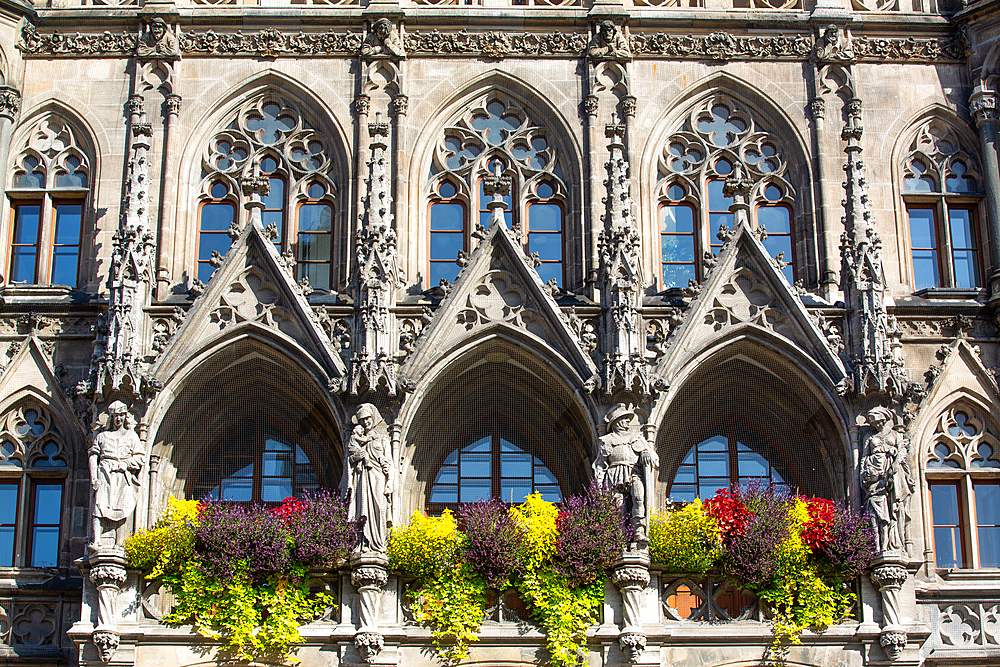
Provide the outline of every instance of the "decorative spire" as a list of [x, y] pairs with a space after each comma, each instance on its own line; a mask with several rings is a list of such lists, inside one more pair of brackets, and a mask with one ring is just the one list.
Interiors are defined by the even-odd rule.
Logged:
[[625, 153], [624, 138], [625, 128], [612, 114], [612, 122], [605, 127], [610, 155], [606, 166], [608, 177], [605, 183], [607, 191], [604, 229], [599, 236], [601, 301], [603, 312], [603, 372], [602, 383], [606, 394], [610, 395], [617, 390], [634, 391], [646, 396], [654, 390], [655, 378], [649, 369], [644, 358], [644, 339], [639, 311], [641, 302], [640, 238], [633, 221], [633, 203], [630, 187], [629, 165]]
[[124, 207], [119, 226], [112, 240], [113, 247], [108, 283], [107, 337], [97, 341], [95, 351], [94, 386], [99, 396], [111, 391], [121, 391], [135, 396], [155, 384], [143, 374], [141, 366], [143, 309], [148, 303], [151, 282], [155, 241], [149, 218], [149, 198], [148, 157], [152, 136], [150, 124], [146, 120], [141, 96], [131, 96], [128, 103], [130, 135], [128, 174], [126, 182]]
[[484, 195], [492, 198], [487, 204], [487, 208], [491, 213], [490, 227], [497, 225], [506, 225], [504, 212], [506, 208], [504, 197], [509, 196], [511, 190], [512, 182], [510, 177], [501, 175], [502, 164], [496, 159], [493, 163], [493, 174], [483, 178], [483, 187]]
[[396, 302], [396, 290], [400, 283], [396, 234], [392, 227], [393, 219], [387, 157], [389, 125], [381, 120], [381, 114], [377, 113], [375, 122], [368, 125], [371, 140], [368, 173], [366, 205], [356, 239], [356, 266], [353, 285], [357, 300], [354, 331], [355, 335], [348, 386], [349, 391], [353, 396], [364, 390], [373, 391], [381, 387], [391, 396], [395, 395], [398, 388], [394, 340], [395, 320], [391, 311]]
[[842, 135], [847, 144], [845, 150], [847, 156], [845, 189], [846, 193], [844, 225], [846, 230], [841, 238], [841, 251], [843, 268], [842, 287], [848, 307], [852, 312], [848, 322], [849, 337], [853, 357], [852, 389], [860, 395], [883, 393], [893, 398], [901, 398], [909, 387], [901, 351], [900, 334], [894, 318], [888, 315], [884, 302], [887, 287], [881, 255], [882, 242], [874, 227], [873, 215], [869, 207], [865, 169], [861, 156], [863, 149], [860, 143], [863, 132], [860, 98], [852, 98], [847, 103], [847, 117]]

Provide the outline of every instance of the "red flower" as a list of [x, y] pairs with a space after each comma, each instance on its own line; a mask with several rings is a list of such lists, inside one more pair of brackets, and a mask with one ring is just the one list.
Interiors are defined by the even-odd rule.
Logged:
[[714, 497], [704, 502], [704, 509], [707, 514], [716, 520], [721, 538], [725, 539], [731, 535], [735, 536], [742, 534], [746, 524], [751, 515], [739, 496], [727, 489], [719, 489]]
[[286, 497], [279, 506], [275, 507], [270, 510], [271, 514], [286, 520], [294, 517], [298, 515], [304, 510], [305, 506], [304, 502], [294, 497]]
[[804, 498], [809, 512], [809, 519], [803, 526], [801, 533], [801, 538], [804, 544], [814, 552], [817, 552], [829, 543], [832, 538], [832, 531], [834, 520], [834, 513], [835, 507], [832, 501], [821, 498]]

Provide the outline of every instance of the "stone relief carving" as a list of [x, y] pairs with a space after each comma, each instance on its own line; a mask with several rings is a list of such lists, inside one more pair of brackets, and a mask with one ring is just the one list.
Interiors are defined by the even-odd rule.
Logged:
[[596, 61], [614, 60], [623, 62], [631, 60], [632, 55], [631, 50], [621, 28], [612, 21], [604, 20], [598, 25], [588, 47], [587, 54], [590, 59]]
[[955, 468], [969, 470], [976, 468], [1000, 468], [1000, 440], [989, 428], [985, 417], [965, 402], [951, 407], [940, 415], [934, 435], [928, 446], [929, 451], [928, 468]]
[[597, 484], [604, 488], [612, 489], [618, 493], [623, 516], [629, 520], [634, 531], [633, 542], [640, 548], [648, 547], [648, 519], [655, 505], [654, 493], [655, 471], [658, 467], [658, 456], [652, 444], [643, 436], [634, 411], [625, 404], [619, 403], [612, 407], [604, 417], [608, 432], [600, 438], [600, 452], [593, 466]]
[[[943, 643], [950, 646], [963, 647], [973, 646], [980, 643], [981, 631], [979, 610], [964, 604], [951, 604], [939, 607], [940, 636]], [[994, 615], [996, 610], [994, 605]]]
[[178, 38], [172, 32], [169, 26], [163, 18], [155, 16], [145, 23], [137, 44], [136, 55], [141, 58], [175, 58], [180, 56], [180, 50]]
[[71, 124], [56, 114], [49, 114], [35, 124], [30, 131], [25, 145], [15, 158], [12, 182], [13, 187], [45, 188], [55, 184], [63, 186], [86, 187], [90, 182], [90, 161], [87, 150]]
[[908, 438], [897, 428], [894, 414], [886, 408], [879, 406], [870, 410], [865, 417], [865, 423], [870, 430], [865, 441], [864, 455], [861, 461], [861, 481], [864, 492], [864, 510], [876, 536], [877, 547], [880, 552], [889, 551], [907, 553], [912, 542], [909, 531], [910, 515], [910, 498], [917, 488], [911, 462]]
[[163, 351], [177, 329], [183, 322], [186, 312], [179, 307], [175, 307], [167, 314], [152, 318], [151, 324], [152, 332], [152, 339], [151, 346], [155, 356]]
[[370, 31], [361, 46], [361, 55], [368, 58], [385, 57], [406, 58], [406, 52], [403, 42], [396, 27], [390, 19], [382, 17], [374, 22]]
[[17, 89], [10, 86], [0, 85], [0, 118], [13, 121], [17, 116], [21, 107], [21, 94]]
[[54, 645], [56, 632], [58, 625], [56, 614], [56, 603], [23, 603], [15, 606], [13, 616], [9, 623], [11, 645], [35, 647]]
[[230, 285], [227, 291], [221, 296], [217, 307], [210, 312], [210, 321], [218, 325], [220, 329], [244, 322], [260, 322], [267, 326], [284, 330], [293, 325], [293, 317], [281, 297], [281, 291], [272, 279], [256, 267], [253, 258], [248, 256], [247, 266]]
[[368, 402], [360, 405], [352, 419], [354, 427], [345, 445], [344, 459], [345, 463], [341, 487], [342, 492], [349, 500], [349, 519], [364, 519], [361, 529], [361, 542], [359, 548], [361, 552], [386, 553], [395, 492], [396, 468], [389, 436], [383, 419], [377, 408]]
[[117, 32], [105, 31], [99, 34], [82, 34], [78, 32], [68, 35], [57, 31], [39, 35], [34, 24], [26, 20], [22, 22], [20, 36], [16, 47], [27, 56], [35, 55], [42, 56], [52, 55], [85, 56], [124, 56], [132, 54], [135, 50], [138, 42], [138, 35], [133, 32]]
[[784, 334], [788, 322], [786, 314], [774, 306], [779, 304], [765, 282], [747, 267], [739, 267], [713, 300], [712, 307], [706, 314], [704, 324], [717, 331], [743, 323], [752, 323], [769, 330]]
[[107, 409], [107, 427], [95, 436], [88, 450], [91, 487], [94, 493], [93, 536], [92, 549], [99, 550], [104, 547], [119, 547], [124, 543], [126, 521], [135, 509], [140, 480], [140, 472], [145, 462], [145, 449], [135, 431], [135, 421], [125, 404], [115, 400]]
[[544, 335], [546, 330], [535, 305], [531, 303], [527, 293], [507, 271], [497, 269], [489, 272], [483, 276], [479, 283], [468, 296], [465, 308], [458, 313], [458, 321], [466, 326], [467, 330], [490, 323], [501, 322], [519, 328], [524, 328], [538, 335]]
[[847, 30], [842, 30], [835, 25], [829, 25], [820, 30], [816, 40], [814, 58], [816, 62], [855, 62], [855, 57], [851, 35]]
[[665, 56], [682, 59], [737, 60], [801, 60], [807, 58], [813, 50], [811, 40], [803, 34], [785, 35], [738, 36], [722, 31], [717, 31], [705, 36], [668, 34], [663, 32], [651, 33], [632, 33], [631, 38], [631, 51], [636, 57], [647, 56]]
[[853, 38], [854, 51], [859, 61], [888, 62], [919, 62], [964, 61], [966, 44], [959, 35], [949, 38], [916, 38], [912, 37], [900, 38], [879, 38], [863, 36]]
[[579, 57], [585, 54], [588, 43], [587, 33], [556, 32], [548, 33], [529, 33], [501, 32], [471, 33], [465, 30], [443, 33], [435, 29], [431, 32], [409, 31], [404, 38], [408, 54], [441, 55], [484, 55], [489, 58], [518, 57], [534, 57], [552, 55]]
[[273, 57], [279, 55], [302, 56], [333, 55], [354, 55], [359, 53], [364, 36], [359, 32], [338, 32], [330, 31], [305, 33], [301, 31], [295, 33], [283, 32], [273, 28], [268, 28], [254, 33], [222, 33], [211, 30], [202, 32], [194, 31], [184, 32], [180, 39], [181, 52], [185, 54], [208, 54], [236, 56], [240, 55]]
[[42, 467], [67, 467], [67, 454], [65, 442], [59, 431], [55, 426], [53, 417], [50, 411], [35, 403], [26, 403], [6, 413], [0, 422], [0, 464], [14, 465], [20, 468], [37, 466]]

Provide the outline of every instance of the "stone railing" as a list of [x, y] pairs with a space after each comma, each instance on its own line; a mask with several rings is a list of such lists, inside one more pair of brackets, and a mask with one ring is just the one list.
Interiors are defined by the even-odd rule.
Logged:
[[700, 621], [709, 622], [732, 621], [763, 621], [765, 618], [757, 599], [751, 592], [739, 590], [721, 579], [710, 575], [698, 576], [676, 575], [661, 573], [661, 604], [664, 621]]

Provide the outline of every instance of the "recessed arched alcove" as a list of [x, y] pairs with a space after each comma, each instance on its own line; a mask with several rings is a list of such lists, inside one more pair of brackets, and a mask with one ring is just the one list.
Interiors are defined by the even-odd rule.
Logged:
[[153, 451], [163, 459], [162, 475], [164, 494], [194, 498], [211, 498], [248, 502], [272, 502], [322, 486], [336, 489], [340, 479], [342, 455], [339, 433], [328, 396], [301, 364], [261, 340], [249, 335], [236, 340], [212, 353], [189, 371], [174, 393], [175, 397], [156, 429]]
[[[523, 342], [518, 343], [501, 336], [479, 342], [445, 366], [429, 384], [409, 423], [405, 436], [403, 502], [403, 509], [407, 514], [417, 510], [441, 511], [442, 503], [430, 503], [429, 490], [444, 465], [458, 465], [462, 450], [479, 442], [481, 465], [474, 474], [495, 477], [489, 496], [524, 495], [511, 489], [521, 487], [504, 481], [505, 494], [497, 492], [503, 476], [514, 469], [508, 454], [533, 462], [535, 469], [547, 468], [556, 479], [562, 497], [578, 492], [589, 480], [592, 445], [592, 430], [577, 396], [558, 371], [555, 363], [536, 356]], [[506, 501], [520, 502], [522, 497], [503, 497]], [[542, 485], [544, 472], [534, 480]], [[467, 495], [455, 501], [474, 499]]]
[[792, 360], [779, 358], [773, 351], [748, 339], [737, 341], [701, 362], [680, 386], [659, 427], [656, 445], [660, 459], [658, 484], [661, 499], [689, 500], [689, 485], [700, 486], [700, 497], [713, 494], [716, 487], [729, 486], [720, 480], [746, 484], [755, 478], [807, 494], [844, 500], [848, 485], [844, 476], [848, 468], [845, 441], [825, 397], [795, 366]]

